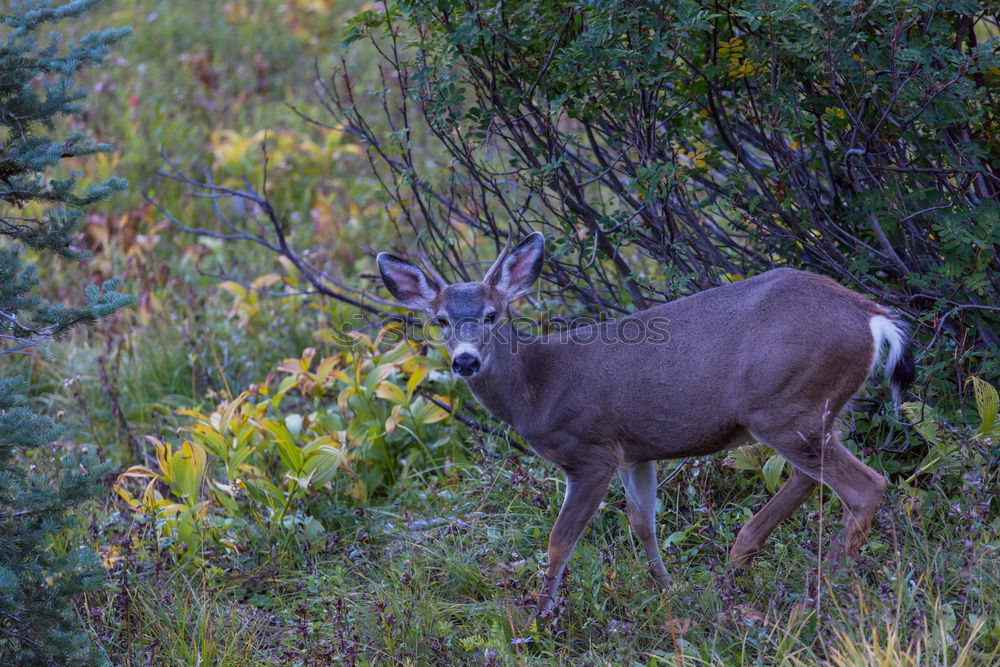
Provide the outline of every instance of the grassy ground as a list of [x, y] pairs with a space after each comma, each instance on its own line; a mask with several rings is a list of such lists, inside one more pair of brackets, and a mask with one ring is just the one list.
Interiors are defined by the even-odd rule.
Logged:
[[[531, 595], [540, 585], [546, 538], [562, 496], [562, 477], [541, 460], [516, 456], [499, 440], [460, 430], [468, 452], [410, 472], [391, 489], [365, 504], [351, 502], [347, 481], [337, 478], [323, 493], [325, 538], [310, 544], [277, 531], [236, 554], [214, 553], [195, 563], [156, 542], [154, 523], [143, 522], [113, 493], [80, 512], [80, 529], [54, 548], [86, 543], [108, 555], [108, 591], [79, 603], [87, 628], [116, 665], [393, 664], [698, 664], [987, 665], [1000, 659], [997, 558], [996, 475], [960, 452], [947, 475], [922, 478], [919, 497], [891, 489], [855, 570], [820, 579], [814, 555], [836, 529], [837, 501], [820, 495], [777, 531], [765, 552], [743, 571], [731, 572], [724, 560], [738, 528], [768, 498], [760, 473], [735, 470], [723, 457], [695, 461], [660, 491], [659, 534], [672, 580], [670, 591], [652, 592], [624, 516], [622, 491], [615, 487], [576, 550], [556, 622], [540, 628], [530, 618]], [[148, 461], [153, 451], [144, 436], [173, 437], [185, 421], [174, 412], [181, 408], [208, 409], [264, 378], [278, 362], [318, 343], [315, 333], [351, 313], [343, 307], [293, 299], [265, 300], [241, 311], [212, 274], [224, 265], [249, 280], [282, 267], [254, 249], [226, 246], [172, 229], [146, 196], [184, 220], [198, 221], [208, 210], [177, 186], [157, 178], [161, 149], [188, 164], [210, 165], [224, 178], [259, 177], [258, 131], [268, 129], [276, 152], [272, 183], [276, 201], [295, 218], [300, 238], [348, 276], [372, 270], [362, 244], [377, 248], [392, 240], [372, 180], [350, 144], [304, 123], [284, 102], [318, 112], [310, 98], [313, 58], [330, 63], [344, 18], [359, 8], [347, 2], [253, 0], [207, 3], [190, 0], [117, 0], [91, 19], [95, 26], [131, 24], [136, 33], [117, 64], [91, 74], [92, 104], [81, 125], [121, 147], [113, 157], [79, 164], [89, 179], [123, 174], [135, 187], [89, 218], [85, 242], [96, 254], [77, 274], [60, 274], [56, 295], [74, 299], [77, 285], [121, 273], [141, 305], [111, 324], [76, 334], [52, 347], [53, 357], [21, 362], [66, 429], [66, 441], [38, 454], [36, 463], [83, 443], [123, 466]], [[351, 62], [359, 77], [374, 77], [371, 54], [359, 53]]]
[[[819, 584], [815, 553], [836, 529], [837, 502], [818, 497], [776, 532], [766, 551], [744, 570], [731, 572], [724, 559], [740, 524], [767, 498], [758, 477], [726, 469], [723, 459], [698, 460], [660, 492], [659, 524], [672, 586], [663, 594], [651, 590], [639, 556], [641, 550], [627, 529], [621, 488], [614, 488], [576, 550], [556, 622], [539, 628], [531, 619], [532, 595], [540, 585], [546, 537], [561, 495], [561, 480], [540, 460], [485, 454], [475, 462], [421, 475], [398, 489], [394, 500], [334, 516], [328, 542], [307, 552], [285, 543], [260, 544], [242, 560], [200, 569], [174, 568], [170, 560], [136, 551], [112, 572], [113, 592], [89, 602], [89, 625], [118, 663], [130, 664], [222, 664], [502, 664], [692, 664], [986, 665], [1000, 658], [994, 605], [1000, 586], [995, 566], [996, 535], [983, 535], [991, 492], [971, 489], [960, 502], [947, 502], [944, 492], [918, 510], [893, 491], [879, 512], [874, 534], [853, 571], [831, 574]], [[135, 526], [115, 525], [112, 517], [101, 538]]]

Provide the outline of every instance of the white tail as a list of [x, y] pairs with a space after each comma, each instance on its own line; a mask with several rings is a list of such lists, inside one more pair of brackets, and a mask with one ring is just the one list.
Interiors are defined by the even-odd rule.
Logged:
[[898, 410], [902, 402], [905, 389], [913, 382], [914, 362], [910, 345], [909, 333], [905, 325], [898, 319], [890, 316], [876, 315], [870, 319], [869, 324], [875, 344], [875, 349], [870, 370], [874, 371], [884, 347], [888, 349], [883, 367], [885, 377], [889, 380], [895, 405]]

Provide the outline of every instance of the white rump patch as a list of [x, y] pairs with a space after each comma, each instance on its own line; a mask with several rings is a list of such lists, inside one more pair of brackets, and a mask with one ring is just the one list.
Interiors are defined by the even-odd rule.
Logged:
[[882, 315], [876, 315], [871, 318], [869, 322], [875, 345], [873, 356], [870, 367], [870, 373], [874, 370], [884, 346], [888, 345], [888, 352], [884, 368], [891, 369], [895, 367], [904, 351], [904, 333], [899, 324]]

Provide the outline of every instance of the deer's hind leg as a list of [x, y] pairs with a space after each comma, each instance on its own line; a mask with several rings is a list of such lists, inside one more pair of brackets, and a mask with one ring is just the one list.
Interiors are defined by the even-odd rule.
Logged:
[[628, 518], [632, 530], [640, 541], [644, 550], [649, 571], [654, 580], [662, 587], [667, 587], [668, 577], [659, 549], [656, 537], [655, 513], [656, 495], [656, 461], [648, 461], [629, 466], [621, 466], [619, 471], [626, 497]]
[[787, 518], [810, 497], [817, 484], [815, 480], [797, 469], [793, 469], [791, 476], [763, 508], [758, 512], [742, 527], [730, 552], [730, 561], [734, 567], [739, 567], [746, 563], [750, 556], [762, 548], [767, 538], [780, 523]]
[[843, 537], [828, 553], [827, 560], [834, 561], [855, 557], [866, 540], [872, 518], [884, 494], [886, 483], [882, 476], [861, 462], [842, 445], [834, 431], [818, 432], [793, 428], [779, 430], [752, 430], [755, 435], [791, 463], [793, 467], [813, 480], [824, 483], [836, 493], [843, 505]]

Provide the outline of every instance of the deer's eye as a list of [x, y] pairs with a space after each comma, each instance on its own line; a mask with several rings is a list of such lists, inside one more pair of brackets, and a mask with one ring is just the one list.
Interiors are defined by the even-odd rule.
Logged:
[[490, 324], [496, 321], [498, 316], [498, 312], [492, 311], [485, 315], [484, 319], [485, 323]]
[[440, 317], [435, 317], [432, 321], [432, 325], [443, 328], [448, 326], [449, 324], [447, 319], [439, 316]]

